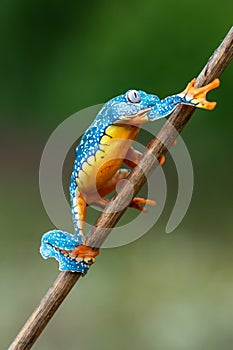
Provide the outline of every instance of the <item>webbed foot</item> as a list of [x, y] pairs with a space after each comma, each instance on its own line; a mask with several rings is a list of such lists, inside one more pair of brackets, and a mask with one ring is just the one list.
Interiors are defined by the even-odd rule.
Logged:
[[73, 251], [83, 244], [83, 236], [79, 235], [74, 235], [58, 230], [54, 230], [48, 232], [43, 235], [41, 242], [40, 252], [42, 257], [46, 259], [52, 257], [56, 259], [59, 263], [59, 269], [62, 271], [81, 272], [84, 276], [87, 272], [90, 264], [83, 259], [81, 259], [72, 255]]
[[74, 249], [71, 253], [71, 257], [73, 257], [77, 260], [81, 262], [84, 261], [87, 265], [91, 265], [96, 261], [95, 257], [99, 254], [99, 250], [97, 248], [96, 250], [88, 246], [84, 245], [80, 245]]
[[219, 79], [215, 79], [210, 83], [202, 87], [198, 88], [194, 87], [195, 81], [196, 83], [196, 78], [194, 78], [187, 86], [185, 90], [181, 93], [177, 95], [183, 99], [183, 103], [187, 105], [191, 105], [200, 108], [211, 110], [215, 108], [216, 104], [216, 102], [210, 102], [206, 100], [206, 94], [213, 89], [217, 88], [220, 84], [220, 80]]

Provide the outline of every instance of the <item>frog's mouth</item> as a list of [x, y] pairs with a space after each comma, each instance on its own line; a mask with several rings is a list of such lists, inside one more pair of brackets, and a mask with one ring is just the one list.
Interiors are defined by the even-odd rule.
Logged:
[[154, 106], [150, 106], [150, 107], [140, 110], [137, 114], [130, 116], [125, 116], [121, 119], [124, 124], [140, 125], [144, 123], [149, 121], [149, 119], [147, 115], [147, 111], [148, 113], [152, 108]]

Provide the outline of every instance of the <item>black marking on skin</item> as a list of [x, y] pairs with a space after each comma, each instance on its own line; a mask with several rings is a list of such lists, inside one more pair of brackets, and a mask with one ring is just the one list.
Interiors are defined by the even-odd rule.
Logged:
[[106, 143], [101, 143], [100, 141], [100, 145], [105, 146], [110, 146], [110, 144]]
[[86, 162], [89, 166], [91, 166], [93, 165], [88, 162], [88, 158], [87, 157]]
[[82, 262], [86, 263], [84, 264], [89, 268], [93, 263], [93, 261], [90, 257], [89, 259], [89, 263], [85, 262], [84, 258], [82, 258], [82, 261], [79, 261], [75, 259], [80, 257], [76, 256], [76, 257], [72, 255], [72, 251], [74, 250], [67, 250], [59, 248], [55, 246], [48, 242], [46, 243], [51, 246], [54, 249], [59, 252], [66, 257], [72, 260], [76, 260], [78, 263]]
[[59, 248], [55, 246], [48, 242], [47, 243], [47, 244], [57, 251], [58, 251], [62, 254], [72, 259], [75, 259], [75, 257], [71, 257], [70, 252], [71, 254], [72, 250], [67, 250]]
[[80, 179], [78, 175], [76, 177], [76, 183], [78, 188], [77, 180], [78, 178], [78, 180], [82, 186], [83, 184], [83, 183], [81, 179]]
[[195, 98], [190, 99], [189, 101], [185, 100], [189, 103], [191, 103], [195, 106], [196, 106], [200, 103], [198, 102], [195, 103], [191, 101], [195, 100]]
[[107, 131], [105, 129], [104, 131], [104, 135], [105, 135], [112, 139], [113, 137], [105, 132]]

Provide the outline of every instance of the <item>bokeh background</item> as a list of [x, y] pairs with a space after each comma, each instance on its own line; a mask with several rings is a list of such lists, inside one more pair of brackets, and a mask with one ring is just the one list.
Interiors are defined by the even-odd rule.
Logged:
[[[40, 158], [46, 141], [52, 132], [64, 119], [82, 108], [102, 102], [133, 87], [156, 93], [162, 97], [182, 90], [188, 81], [199, 73], [208, 58], [224, 37], [231, 25], [233, 5], [230, 1], [179, 1], [127, 0], [114, 2], [106, 1], [12, 1], [1, 0], [0, 5], [0, 107], [1, 125], [0, 220], [1, 224], [0, 267], [0, 349], [6, 349], [27, 318], [58, 274], [57, 262], [41, 260], [38, 250], [42, 233], [53, 228], [40, 199], [38, 180]], [[222, 74], [220, 88], [209, 94], [209, 99], [219, 101], [214, 112], [198, 111], [182, 134], [192, 158], [195, 178], [194, 195], [186, 217], [178, 228], [170, 235], [165, 235], [165, 226], [175, 200], [177, 182], [174, 164], [169, 156], [164, 167], [168, 183], [168, 196], [164, 212], [157, 224], [142, 238], [128, 246], [104, 250], [87, 276], [78, 283], [34, 346], [34, 350], [45, 349], [55, 350], [68, 349], [125, 349], [208, 350], [231, 349], [233, 340], [233, 265], [232, 208], [232, 89], [233, 65]], [[71, 163], [64, 180], [68, 184]]]

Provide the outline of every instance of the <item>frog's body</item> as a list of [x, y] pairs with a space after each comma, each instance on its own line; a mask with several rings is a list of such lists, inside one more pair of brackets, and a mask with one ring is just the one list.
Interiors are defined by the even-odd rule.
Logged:
[[[84, 226], [86, 215], [86, 205], [94, 203], [104, 208], [108, 201], [105, 196], [113, 191], [120, 180], [129, 176], [130, 170], [120, 168], [123, 162], [132, 170], [139, 162], [142, 155], [131, 147], [133, 142], [137, 137], [141, 124], [148, 121], [153, 121], [168, 115], [180, 104], [185, 104], [206, 109], [211, 109], [215, 108], [215, 103], [206, 101], [205, 97], [207, 92], [219, 85], [219, 80], [215, 79], [211, 84], [201, 88], [194, 88], [194, 79], [182, 93], [168, 97], [163, 100], [154, 95], [148, 94], [143, 91], [131, 90], [107, 102], [100, 111], [95, 119], [83, 136], [76, 150], [76, 157], [70, 183], [70, 195], [75, 232], [74, 236], [58, 230], [47, 232], [42, 238], [41, 253], [44, 258], [53, 257], [59, 261], [60, 269], [79, 272], [85, 274], [94, 260], [99, 251], [85, 245]], [[139, 210], [144, 211], [144, 204], [155, 205], [154, 201], [134, 197], [130, 205]], [[159, 161], [163, 164], [164, 156]]]
[[[79, 171], [74, 173], [75, 178], [80, 190], [87, 194], [97, 190], [99, 191], [107, 181], [111, 179], [116, 172], [120, 167], [132, 143], [136, 138], [139, 131], [139, 128], [132, 125], [113, 125], [106, 128], [104, 136], [101, 137], [99, 141], [99, 148], [95, 154], [88, 157]], [[89, 145], [87, 142], [86, 146], [88, 149]], [[79, 152], [79, 147], [76, 151]]]

